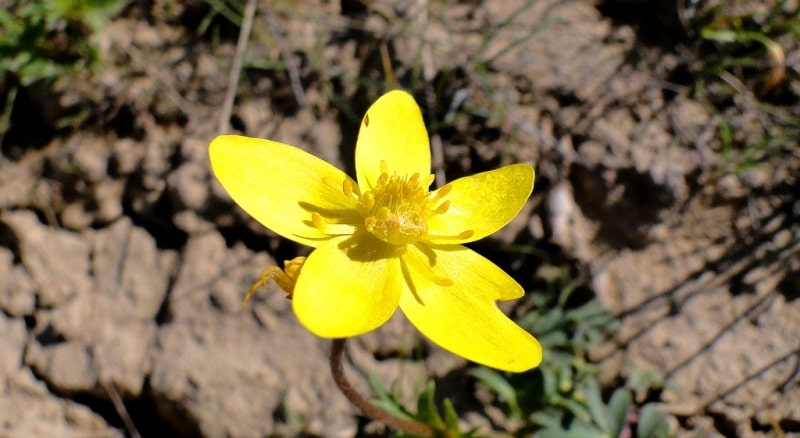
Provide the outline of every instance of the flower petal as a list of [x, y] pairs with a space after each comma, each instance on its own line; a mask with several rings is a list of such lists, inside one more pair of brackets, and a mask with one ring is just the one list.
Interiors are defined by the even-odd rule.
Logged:
[[322, 217], [337, 221], [345, 220], [352, 215], [358, 215], [355, 211], [356, 200], [344, 194], [342, 187], [344, 181], [349, 180], [355, 184], [346, 174], [332, 165], [298, 148], [273, 141], [232, 135], [222, 135], [213, 140], [209, 148], [211, 165], [216, 177], [234, 201], [243, 209], [263, 225], [284, 237], [315, 248], [330, 237], [322, 232], [312, 223], [311, 212], [318, 212]]
[[396, 310], [401, 292], [402, 277], [399, 260], [391, 248], [369, 235], [358, 234], [348, 237], [335, 237], [316, 249], [310, 254], [302, 268], [293, 292], [293, 309], [299, 321], [309, 330], [320, 337], [333, 338], [351, 337], [371, 331], [386, 322]]
[[[442, 199], [449, 200], [450, 204], [445, 213], [435, 215], [427, 221], [429, 236], [437, 243], [464, 243], [477, 240], [494, 233], [511, 221], [519, 212], [532, 192], [535, 175], [533, 167], [526, 164], [515, 164], [457, 179], [437, 190], [434, 194], [444, 191], [450, 190]], [[469, 229], [473, 233], [465, 233]]]
[[372, 104], [362, 120], [358, 136], [355, 154], [355, 165], [360, 189], [363, 193], [376, 185], [377, 180], [381, 173], [381, 161], [385, 161], [389, 174], [408, 175], [419, 173], [422, 178], [431, 172], [431, 156], [429, 139], [419, 107], [411, 95], [404, 91], [396, 90], [385, 94]]
[[[521, 372], [537, 366], [542, 360], [542, 350], [538, 341], [506, 316], [496, 305], [495, 301], [517, 298], [523, 295], [523, 289], [501, 269], [475, 252], [460, 245], [429, 247], [409, 245], [407, 251], [401, 257], [406, 279], [400, 301], [401, 310], [418, 329], [435, 343], [457, 355], [481, 364], [506, 371]], [[451, 279], [455, 284], [449, 285], [441, 279]]]

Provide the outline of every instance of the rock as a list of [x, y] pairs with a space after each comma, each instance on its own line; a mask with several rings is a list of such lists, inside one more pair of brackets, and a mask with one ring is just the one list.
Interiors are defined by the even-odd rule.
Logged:
[[0, 208], [27, 206], [31, 204], [31, 200], [38, 178], [30, 166], [19, 164], [14, 165], [6, 161], [0, 154], [0, 188]]
[[112, 147], [112, 152], [109, 163], [109, 173], [113, 176], [123, 176], [132, 174], [139, 166], [145, 154], [145, 148], [141, 143], [137, 143], [127, 137], [116, 141]]
[[201, 234], [215, 231], [215, 224], [207, 220], [191, 210], [184, 210], [172, 216], [172, 221], [177, 228], [189, 234]]
[[210, 171], [208, 165], [204, 164], [202, 165], [192, 162], [188, 162], [183, 164], [170, 174], [167, 180], [169, 194], [172, 199], [176, 209], [189, 209], [195, 211], [200, 211], [206, 203], [209, 196], [210, 184]]
[[0, 435], [12, 437], [74, 437], [121, 438], [125, 436], [119, 431], [109, 426], [102, 418], [85, 406], [67, 400], [54, 397], [43, 383], [36, 380], [30, 370], [24, 369], [8, 376], [8, 384], [4, 391], [0, 391]]
[[120, 180], [111, 180], [98, 184], [93, 187], [93, 193], [96, 204], [96, 209], [94, 212], [94, 222], [101, 224], [107, 224], [112, 222], [119, 218], [123, 213], [122, 201], [122, 197], [124, 189], [124, 181]]
[[37, 336], [28, 343], [26, 360], [48, 384], [65, 393], [94, 393], [99, 396], [105, 396], [104, 384], [112, 384], [124, 397], [136, 397], [142, 393], [145, 378], [150, 373], [152, 353], [157, 333], [156, 320], [176, 267], [176, 256], [173, 252], [157, 250], [153, 237], [126, 218], [118, 221], [93, 235], [92, 258], [93, 285], [82, 290], [67, 302], [55, 308], [38, 312], [34, 332]]
[[90, 245], [78, 235], [67, 231], [52, 229], [39, 222], [35, 214], [29, 211], [13, 211], [3, 214], [1, 219], [15, 235], [19, 245], [22, 263], [30, 273], [36, 285], [37, 291], [37, 306], [46, 308], [55, 307], [63, 304], [77, 295], [90, 289], [89, 265]]
[[108, 310], [121, 319], [148, 321], [154, 320], [164, 300], [172, 278], [176, 275], [178, 259], [176, 252], [158, 249], [154, 238], [145, 230], [132, 224], [131, 220], [126, 217], [117, 221], [109, 227], [97, 232], [93, 242], [93, 266], [95, 289], [98, 296], [104, 297], [112, 304]]
[[6, 387], [7, 383], [5, 378], [14, 373], [22, 367], [22, 356], [26, 339], [27, 333], [24, 322], [20, 319], [11, 319], [7, 318], [0, 313], [0, 331], [3, 335], [0, 338], [0, 394]]
[[71, 150], [71, 163], [76, 167], [82, 178], [94, 183], [102, 181], [106, 178], [109, 159], [111, 153], [111, 149], [108, 145], [108, 139], [96, 136], [79, 135], [71, 138], [64, 146], [66, 149]]
[[65, 206], [61, 212], [59, 219], [60, 219], [60, 224], [65, 228], [74, 231], [79, 231], [88, 228], [91, 224], [93, 220], [92, 215], [87, 211], [83, 202], [74, 202]]
[[596, 256], [596, 250], [590, 244], [597, 234], [598, 226], [586, 218], [574, 198], [572, 186], [568, 184], [562, 183], [551, 189], [546, 200], [546, 204], [549, 215], [548, 219], [552, 232], [552, 239], [566, 251], [576, 257], [587, 260]]
[[19, 317], [33, 314], [35, 306], [36, 294], [35, 283], [26, 270], [21, 265], [15, 265], [13, 261], [14, 257], [12, 252], [8, 249], [4, 247], [0, 247], [0, 310], [11, 316]]
[[[160, 330], [154, 367], [150, 380], [154, 397], [161, 415], [177, 421], [176, 429], [207, 436], [263, 436], [282, 429], [288, 434], [300, 433], [292, 425], [278, 423], [274, 418], [284, 416], [298, 419], [307, 433], [329, 436], [342, 430], [355, 431], [351, 410], [334, 386], [327, 370], [327, 342], [317, 339], [298, 324], [289, 310], [289, 301], [272, 286], [269, 292], [259, 291], [247, 310], [242, 308], [241, 301], [247, 289], [263, 269], [273, 263], [265, 254], [255, 254], [240, 245], [227, 249], [224, 239], [216, 232], [190, 238], [184, 250], [182, 267], [169, 298], [169, 323]], [[291, 400], [292, 411], [285, 412], [287, 400]]]
[[[84, 406], [53, 396], [42, 382], [36, 380], [30, 369], [23, 365], [23, 353], [28, 335], [24, 322], [20, 319], [8, 319], [0, 313], [0, 396], [0, 435], [14, 437], [37, 437], [42, 436], [75, 437], [79, 436], [106, 437], [121, 437], [122, 434], [108, 426], [103, 419]], [[86, 374], [85, 355], [78, 345], [61, 344], [60, 353], [52, 356], [53, 362], [47, 365], [56, 368], [53, 374], [58, 374], [59, 381], [70, 382], [76, 386], [81, 386], [92, 377]]]
[[25, 363], [31, 367], [37, 375], [43, 376], [49, 384], [57, 390], [67, 394], [86, 392], [95, 387], [98, 377], [96, 369], [93, 365], [91, 356], [86, 346], [78, 342], [62, 342], [56, 344], [39, 347], [35, 345], [25, 349]]

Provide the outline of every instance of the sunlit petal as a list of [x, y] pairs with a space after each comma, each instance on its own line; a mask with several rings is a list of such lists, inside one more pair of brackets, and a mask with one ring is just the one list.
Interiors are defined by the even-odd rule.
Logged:
[[399, 260], [388, 246], [367, 235], [358, 237], [336, 237], [317, 248], [310, 254], [302, 268], [293, 292], [293, 307], [298, 320], [309, 330], [320, 337], [341, 338], [359, 335], [375, 329], [388, 320], [397, 308], [402, 286], [402, 277]]
[[[495, 301], [517, 298], [523, 295], [523, 289], [506, 273], [489, 261], [473, 251], [459, 245], [451, 245], [434, 248], [410, 246], [402, 256], [402, 265], [405, 278], [404, 289], [400, 301], [400, 307], [409, 320], [424, 334], [435, 343], [457, 355], [481, 364], [503, 370], [518, 372], [533, 368], [541, 362], [542, 352], [539, 342], [500, 311]], [[445, 279], [452, 279], [452, 285], [448, 283]]]
[[380, 162], [384, 161], [388, 174], [409, 175], [416, 173], [423, 177], [431, 172], [431, 158], [429, 139], [419, 107], [411, 95], [403, 91], [395, 90], [383, 95], [370, 107], [362, 120], [358, 136], [355, 154], [355, 162], [359, 187], [364, 192], [375, 186], [382, 171]]
[[309, 246], [316, 247], [329, 237], [312, 223], [312, 213], [316, 212], [324, 218], [335, 221], [356, 220], [351, 218], [356, 201], [343, 193], [342, 186], [346, 179], [354, 183], [346, 174], [332, 165], [298, 148], [273, 141], [232, 135], [221, 135], [212, 142], [209, 149], [210, 160], [214, 174], [231, 197], [240, 207], [266, 227], [287, 238]]
[[[428, 231], [435, 243], [463, 243], [477, 240], [494, 233], [511, 221], [521, 210], [532, 191], [535, 176], [533, 168], [526, 164], [516, 164], [458, 179], [439, 189], [435, 194], [444, 191], [448, 193], [441, 199], [449, 201], [449, 206], [445, 212], [434, 216], [428, 220]], [[465, 233], [471, 229], [472, 233]]]

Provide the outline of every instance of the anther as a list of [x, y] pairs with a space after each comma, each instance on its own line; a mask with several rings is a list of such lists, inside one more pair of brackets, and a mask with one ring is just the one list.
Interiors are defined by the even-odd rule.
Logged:
[[381, 207], [376, 211], [375, 216], [378, 220], [385, 220], [391, 215], [391, 211], [386, 207]]
[[446, 286], [451, 286], [455, 283], [454, 282], [453, 280], [447, 277], [431, 276], [431, 280], [438, 285], [448, 287]]
[[422, 181], [422, 187], [424, 188], [428, 188], [432, 184], [435, 179], [435, 175], [431, 174], [428, 174]]
[[445, 185], [437, 191], [433, 199], [436, 200], [441, 199], [446, 196], [450, 193], [452, 189], [452, 185]]
[[317, 228], [319, 231], [324, 232], [324, 223], [323, 219], [320, 214], [316, 212], [312, 212], [311, 216], [312, 222], [312, 223], [316, 229]]
[[444, 214], [449, 208], [451, 204], [451, 200], [446, 200], [440, 204], [435, 210], [436, 215], [437, 214]]
[[348, 197], [354, 197], [354, 190], [352, 182], [348, 179], [346, 177], [343, 181], [342, 186], [343, 193]]
[[386, 161], [384, 160], [380, 160], [380, 169], [382, 174], [387, 174], [388, 176], [388, 165]]
[[456, 236], [456, 238], [461, 239], [466, 239], [472, 237], [474, 234], [474, 230], [465, 230]]
[[433, 267], [422, 261], [413, 257], [403, 257], [400, 261], [410, 264], [418, 272], [423, 274], [427, 278], [434, 283], [440, 286], [446, 287], [454, 285], [454, 281], [450, 278], [446, 276], [438, 275], [434, 272]]
[[471, 238], [474, 234], [474, 230], [466, 230], [456, 235], [443, 235], [429, 234], [428, 237], [430, 240], [447, 239], [456, 239], [461, 240]]
[[375, 198], [373, 193], [369, 192], [365, 193], [360, 199], [361, 202], [363, 206], [366, 211], [370, 211], [375, 205]]
[[318, 212], [311, 212], [311, 221], [313, 226], [322, 233], [328, 236], [336, 236], [352, 234], [355, 230], [355, 224], [344, 222], [336, 222], [332, 223], [325, 220]]

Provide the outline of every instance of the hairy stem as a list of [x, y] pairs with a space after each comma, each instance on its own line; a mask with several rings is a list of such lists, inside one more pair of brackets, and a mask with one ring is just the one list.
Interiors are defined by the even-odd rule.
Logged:
[[355, 406], [365, 415], [373, 419], [381, 422], [394, 429], [403, 431], [414, 435], [423, 436], [433, 436], [434, 430], [428, 425], [414, 421], [401, 418], [391, 414], [371, 404], [358, 393], [352, 386], [344, 374], [342, 358], [346, 339], [333, 339], [330, 357], [330, 365], [333, 378], [338, 387], [351, 403]]

